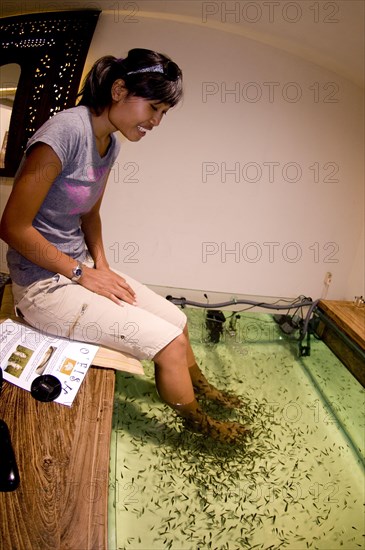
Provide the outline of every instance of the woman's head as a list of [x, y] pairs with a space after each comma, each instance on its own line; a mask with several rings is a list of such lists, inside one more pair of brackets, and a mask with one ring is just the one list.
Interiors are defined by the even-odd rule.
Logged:
[[112, 103], [112, 86], [115, 81], [122, 79], [129, 96], [135, 96], [164, 103], [174, 107], [181, 99], [183, 94], [182, 85], [182, 73], [178, 66], [165, 55], [146, 49], [131, 49], [125, 59], [118, 59], [112, 56], [104, 56], [95, 63], [86, 77], [81, 91], [79, 105], [88, 106], [97, 116]]

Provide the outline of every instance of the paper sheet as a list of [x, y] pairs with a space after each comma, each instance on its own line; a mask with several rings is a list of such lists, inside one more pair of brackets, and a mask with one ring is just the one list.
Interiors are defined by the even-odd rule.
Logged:
[[30, 392], [32, 381], [41, 374], [52, 374], [61, 382], [62, 392], [54, 401], [67, 406], [71, 406], [86, 374], [99, 348], [94, 345], [46, 335], [34, 329], [8, 319], [0, 323], [0, 365], [3, 371], [3, 379]]

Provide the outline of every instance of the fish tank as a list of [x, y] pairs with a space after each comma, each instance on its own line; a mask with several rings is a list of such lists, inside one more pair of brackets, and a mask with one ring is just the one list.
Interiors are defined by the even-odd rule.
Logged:
[[328, 550], [364, 548], [365, 389], [314, 332], [304, 340], [301, 328], [307, 319], [300, 307], [277, 311], [238, 303], [227, 307], [198, 307], [182, 303], [188, 321], [192, 346], [200, 368], [212, 384], [241, 398], [242, 405], [232, 411], [210, 403], [208, 412], [216, 418], [242, 422], [250, 427], [250, 432], [238, 443], [228, 444], [188, 431], [172, 409], [162, 403], [155, 389], [153, 362], [143, 361], [145, 376], [117, 372], [111, 444], [108, 525], [109, 550], [170, 550], [304, 549], [308, 548]]

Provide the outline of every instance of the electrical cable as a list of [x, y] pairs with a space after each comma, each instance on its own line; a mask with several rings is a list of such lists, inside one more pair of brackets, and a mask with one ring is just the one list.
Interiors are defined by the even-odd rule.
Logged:
[[[306, 335], [308, 339], [309, 337], [308, 331], [310, 319], [320, 300], [313, 300], [302, 295], [292, 302], [284, 305], [280, 305], [276, 302], [285, 300], [279, 300], [274, 303], [268, 303], [249, 300], [234, 299], [229, 301], [212, 304], [208, 303], [204, 303], [188, 300], [184, 297], [178, 298], [169, 295], [165, 298], [178, 306], [184, 307], [187, 305], [200, 308], [218, 309], [235, 305], [239, 305], [242, 304], [252, 306], [240, 311], [245, 311], [254, 307], [258, 307], [266, 309], [283, 310], [288, 310], [295, 308], [297, 311], [307, 306], [309, 307], [302, 326], [300, 330], [299, 346], [301, 354], [309, 354], [309, 340], [307, 348], [301, 345]], [[206, 294], [203, 295], [207, 298]]]
[[238, 305], [242, 304], [265, 308], [270, 309], [281, 310], [297, 308], [307, 306], [312, 306], [313, 304], [317, 304], [319, 300], [314, 301], [310, 298], [305, 298], [298, 305], [298, 302], [292, 302], [288, 305], [279, 305], [276, 303], [269, 304], [264, 302], [258, 302], [250, 300], [246, 300], [234, 299], [226, 302], [222, 302], [213, 304], [207, 304], [189, 300], [183, 297], [181, 298], [176, 298], [172, 296], [166, 296], [166, 299], [172, 302], [176, 305], [183, 307], [186, 305], [203, 308], [218, 309], [234, 305]]

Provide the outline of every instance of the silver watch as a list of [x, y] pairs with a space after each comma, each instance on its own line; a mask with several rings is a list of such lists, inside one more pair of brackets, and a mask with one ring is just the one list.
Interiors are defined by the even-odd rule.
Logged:
[[83, 273], [83, 268], [82, 264], [78, 262], [76, 267], [72, 270], [72, 274], [73, 274], [71, 278], [72, 281], [78, 281], [81, 277]]

